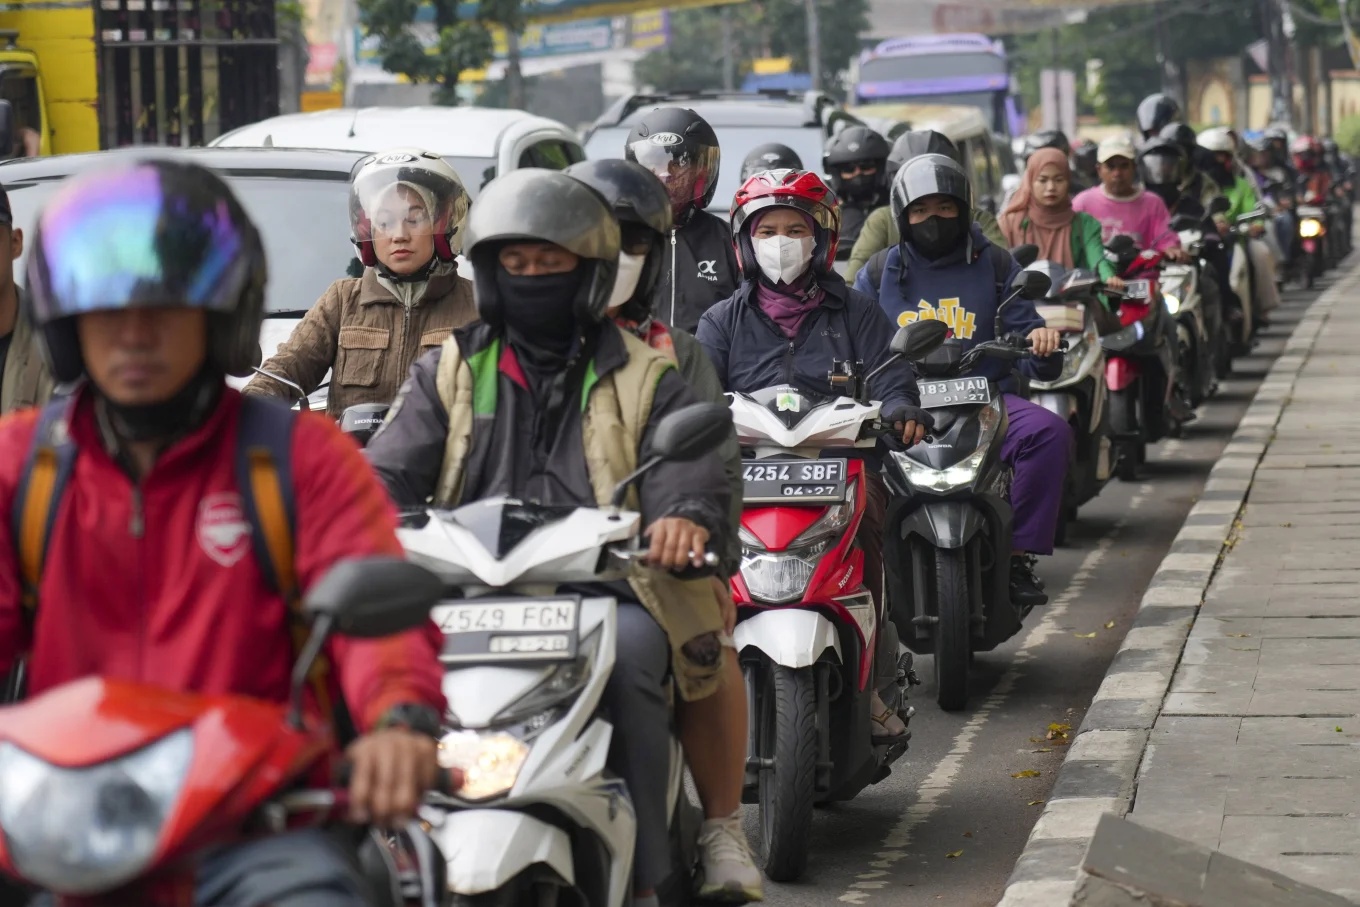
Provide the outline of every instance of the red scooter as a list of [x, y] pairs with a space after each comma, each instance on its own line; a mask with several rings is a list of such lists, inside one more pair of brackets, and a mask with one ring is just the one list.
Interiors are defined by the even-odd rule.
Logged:
[[[444, 591], [440, 579], [419, 566], [394, 558], [371, 558], [340, 563], [315, 586], [304, 604], [313, 628], [294, 668], [290, 706], [237, 696], [184, 694], [133, 682], [92, 678], [76, 680], [0, 712], [0, 870], [22, 882], [53, 893], [58, 907], [193, 907], [196, 859], [211, 848], [304, 826], [343, 821], [349, 803], [344, 788], [308, 788], [309, 779], [329, 774], [329, 757], [335, 750], [329, 726], [302, 720], [301, 697], [310, 670], [331, 631], [360, 638], [382, 637], [421, 625]], [[360, 861], [379, 905], [442, 904], [444, 859], [415, 825], [394, 837], [370, 831], [360, 846]], [[455, 790], [459, 779], [444, 777], [440, 787]], [[411, 890], [423, 878], [429, 891]]]

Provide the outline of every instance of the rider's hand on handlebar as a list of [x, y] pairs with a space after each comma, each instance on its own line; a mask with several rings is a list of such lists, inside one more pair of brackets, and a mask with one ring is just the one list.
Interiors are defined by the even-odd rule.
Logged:
[[1256, 238], [1261, 238], [1265, 233], [1265, 225], [1259, 222], [1253, 222], [1248, 227], [1248, 232], [1251, 237]]
[[397, 725], [366, 734], [352, 743], [345, 753], [351, 767], [349, 790], [351, 819], [354, 823], [394, 827], [414, 817], [423, 796], [435, 783], [439, 770], [436, 741], [430, 736]]
[[933, 427], [933, 420], [928, 412], [917, 407], [906, 405], [899, 405], [884, 413], [883, 420], [892, 424], [894, 431], [899, 432], [903, 444], [908, 448], [921, 441]]
[[1178, 263], [1188, 263], [1190, 260], [1190, 255], [1185, 249], [1178, 247], [1166, 250], [1163, 254], [1163, 257], [1170, 261]]
[[1042, 358], [1050, 355], [1059, 349], [1061, 342], [1061, 333], [1055, 329], [1045, 327], [1032, 330], [1027, 338], [1030, 344], [1034, 356]]
[[645, 531], [651, 543], [647, 559], [650, 566], [663, 569], [680, 570], [690, 567], [699, 568], [705, 565], [705, 547], [710, 536], [707, 530], [688, 519], [679, 517], [666, 517], [656, 521]]
[[1123, 292], [1126, 288], [1126, 282], [1120, 277], [1116, 276], [1108, 279], [1103, 282], [1105, 287], [1110, 290], [1117, 292]]

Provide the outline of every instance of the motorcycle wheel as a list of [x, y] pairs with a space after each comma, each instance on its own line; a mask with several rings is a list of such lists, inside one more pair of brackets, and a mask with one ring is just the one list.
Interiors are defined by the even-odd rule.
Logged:
[[792, 669], [781, 665], [767, 665], [760, 715], [761, 758], [764, 765], [759, 775], [758, 800], [760, 811], [758, 853], [765, 875], [774, 882], [796, 881], [805, 871], [810, 843], [808, 829], [812, 819], [818, 754], [816, 677], [813, 668]]
[[957, 711], [966, 708], [969, 695], [971, 648], [971, 599], [969, 592], [967, 558], [964, 549], [935, 549], [936, 594], [938, 618], [934, 631], [934, 671], [938, 704], [943, 711]]
[[[1109, 422], [1113, 431], [1118, 434], [1134, 434], [1138, 432], [1138, 404], [1133, 389], [1116, 392], [1109, 394]], [[1115, 460], [1114, 471], [1116, 477], [1125, 482], [1137, 482], [1140, 459], [1138, 448], [1140, 441], [1130, 440], [1121, 440], [1116, 443], [1114, 453]]]

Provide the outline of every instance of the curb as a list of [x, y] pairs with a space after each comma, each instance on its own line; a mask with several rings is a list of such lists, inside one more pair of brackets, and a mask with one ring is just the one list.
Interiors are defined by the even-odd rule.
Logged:
[[1205, 487], [1144, 594], [1132, 626], [1112, 662], [1070, 746], [1053, 789], [1014, 868], [998, 907], [1057, 907], [1068, 904], [1076, 888], [1078, 871], [1101, 815], [1125, 816], [1133, 803], [1142, 756], [1178, 666], [1192, 626], [1250, 490], [1255, 475], [1298, 378], [1331, 311], [1360, 281], [1360, 270], [1351, 266], [1338, 281], [1310, 304], [1266, 376], [1208, 478]]

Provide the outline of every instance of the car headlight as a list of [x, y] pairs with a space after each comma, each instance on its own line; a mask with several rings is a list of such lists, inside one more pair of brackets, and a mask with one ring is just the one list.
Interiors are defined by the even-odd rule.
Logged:
[[1303, 238], [1315, 238], [1324, 234], [1324, 228], [1322, 222], [1319, 220], [1311, 218], [1306, 218], [1300, 221], [1300, 236]]
[[1181, 305], [1180, 297], [1171, 293], [1163, 293], [1163, 300], [1166, 308], [1169, 313], [1174, 315], [1179, 312]]
[[193, 731], [186, 727], [119, 759], [81, 768], [65, 768], [49, 764], [8, 742], [0, 743], [0, 825], [17, 872], [40, 887], [63, 894], [85, 895], [114, 889], [129, 882], [145, 869], [155, 854], [162, 828], [182, 787], [193, 757]]
[[530, 751], [529, 745], [506, 731], [481, 732], [469, 730], [447, 732], [438, 744], [438, 762], [445, 769], [461, 769], [464, 783], [457, 792], [458, 799], [470, 801], [482, 801], [503, 795], [513, 787]]

